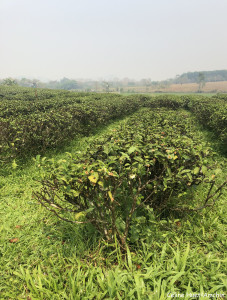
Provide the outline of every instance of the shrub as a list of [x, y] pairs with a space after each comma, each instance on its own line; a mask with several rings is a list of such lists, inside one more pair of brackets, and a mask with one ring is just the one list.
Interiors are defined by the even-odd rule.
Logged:
[[[92, 223], [108, 241], [113, 241], [116, 237], [124, 249], [127, 240], [134, 241], [139, 238], [138, 231], [138, 222], [146, 222], [151, 209], [161, 211], [169, 205], [171, 197], [184, 191], [194, 185], [198, 185], [205, 180], [214, 183], [215, 174], [210, 179], [207, 177], [209, 149], [203, 145], [190, 129], [187, 119], [187, 114], [177, 114], [170, 111], [155, 111], [143, 110], [132, 117], [123, 125], [117, 128], [110, 134], [106, 134], [95, 140], [86, 150], [75, 155], [69, 154], [67, 159], [58, 161], [37, 158], [37, 163], [42, 171], [42, 188], [40, 192], [36, 192], [35, 196], [41, 204], [50, 210], [63, 220], [67, 220], [73, 223]], [[175, 203], [176, 207], [180, 207], [181, 203]]]

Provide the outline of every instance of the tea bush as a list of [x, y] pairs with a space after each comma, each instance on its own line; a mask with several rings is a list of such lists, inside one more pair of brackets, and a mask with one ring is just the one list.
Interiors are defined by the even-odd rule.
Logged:
[[207, 98], [200, 96], [184, 96], [164, 95], [153, 97], [141, 95], [123, 96], [116, 94], [77, 93], [68, 91], [0, 86], [0, 162], [6, 162], [14, 158], [18, 157], [35, 155], [39, 153], [44, 153], [47, 149], [57, 147], [71, 140], [80, 134], [85, 135], [90, 134], [94, 128], [100, 125], [106, 124], [112, 120], [129, 115], [142, 107], [154, 108], [164, 107], [176, 110], [183, 108], [191, 111], [196, 117], [201, 124], [214, 131], [227, 148], [227, 105], [224, 94], [211, 98]]
[[[205, 180], [214, 184], [215, 180], [215, 172], [209, 178], [208, 173], [209, 166], [207, 158], [210, 154], [209, 148], [205, 147], [191, 129], [186, 112], [176, 113], [169, 110], [161, 110], [153, 111], [144, 109], [130, 118], [124, 125], [113, 130], [111, 135], [103, 135], [92, 143], [86, 150], [75, 155], [69, 154], [65, 160], [56, 161], [37, 158], [37, 163], [41, 170], [42, 178], [42, 190], [35, 193], [35, 197], [46, 207], [62, 219], [75, 223], [91, 222], [108, 241], [114, 241], [115, 235], [124, 248], [127, 240], [136, 241], [139, 237], [139, 229], [142, 222], [144, 226], [149, 223], [149, 218], [152, 217], [151, 208], [160, 211], [169, 207], [171, 197], [178, 195], [192, 186], [198, 185]], [[182, 208], [182, 203], [175, 202], [175, 208]], [[191, 202], [186, 208], [191, 209]]]
[[187, 105], [189, 110], [193, 113], [199, 122], [204, 126], [213, 131], [222, 142], [225, 148], [227, 148], [227, 101], [222, 98], [200, 98], [198, 99], [193, 97], [192, 96]]
[[79, 134], [87, 134], [91, 132], [94, 127], [105, 124], [111, 120], [125, 116], [137, 110], [140, 106], [140, 97], [133, 98], [129, 97], [122, 98], [118, 95], [106, 94], [99, 95], [95, 94], [87, 94], [58, 91], [38, 90], [37, 99], [36, 99], [34, 89], [12, 88], [0, 87], [0, 92], [1, 96], [0, 103], [0, 161], [6, 161], [12, 157], [34, 155], [38, 153], [42, 153], [48, 149], [56, 147], [70, 140]]

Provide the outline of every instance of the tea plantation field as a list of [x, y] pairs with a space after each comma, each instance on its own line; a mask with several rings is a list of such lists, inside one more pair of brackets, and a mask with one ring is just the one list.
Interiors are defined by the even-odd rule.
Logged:
[[122, 96], [117, 94], [77, 93], [65, 91], [0, 86], [0, 212], [1, 218], [0, 233], [0, 299], [150, 299], [155, 300], [181, 297], [185, 299], [224, 299], [227, 285], [226, 268], [227, 132], [227, 96], [223, 94], [210, 97], [187, 95], [180, 96], [170, 95], [153, 96], [137, 95]]

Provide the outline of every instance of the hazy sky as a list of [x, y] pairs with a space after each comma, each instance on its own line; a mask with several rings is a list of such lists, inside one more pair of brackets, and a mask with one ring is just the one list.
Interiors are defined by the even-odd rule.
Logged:
[[111, 76], [122, 78], [126, 77], [138, 79], [147, 78], [158, 80], [170, 78], [187, 71], [214, 70], [227, 69], [227, 0], [87, 0], [0, 0], [0, 78], [21, 76], [36, 78], [59, 79], [63, 77], [74, 78], [91, 78], [96, 79]]

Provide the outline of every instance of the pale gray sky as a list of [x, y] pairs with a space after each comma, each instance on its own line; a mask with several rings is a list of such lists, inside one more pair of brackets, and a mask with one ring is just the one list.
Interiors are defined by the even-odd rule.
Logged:
[[63, 77], [75, 78], [102, 78], [111, 75], [121, 78], [126, 77], [138, 79], [143, 78], [150, 78], [155, 81], [170, 78], [187, 71], [214, 70], [227, 69], [227, 0], [82, 0], [0, 0], [0, 78], [20, 76], [38, 78], [59, 79]]

